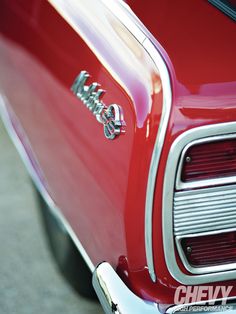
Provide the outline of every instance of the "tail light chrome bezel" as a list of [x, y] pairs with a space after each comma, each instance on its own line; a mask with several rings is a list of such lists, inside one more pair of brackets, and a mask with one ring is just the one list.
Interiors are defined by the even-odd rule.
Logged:
[[[181, 244], [181, 240], [196, 237], [214, 235], [218, 235], [224, 233], [235, 232], [236, 206], [231, 203], [236, 202], [236, 184], [232, 184], [230, 185], [223, 185], [216, 187], [209, 187], [195, 190], [179, 191], [175, 192], [173, 210], [174, 233], [173, 232], [179, 255], [186, 269], [191, 273], [196, 274], [218, 272], [218, 271], [236, 269], [236, 262], [228, 263], [223, 265], [198, 267], [191, 266], [186, 257]], [[216, 205], [218, 199], [220, 199], [220, 204]], [[199, 207], [201, 212], [199, 213]], [[191, 233], [189, 230], [191, 227]], [[198, 201], [199, 198], [200, 204]], [[193, 206], [191, 203], [192, 200]]]
[[[200, 180], [192, 182], [181, 182], [181, 171], [183, 164], [186, 151], [193, 145], [222, 140], [236, 138], [236, 122], [231, 122], [229, 123], [224, 123], [198, 127], [187, 131], [180, 135], [173, 143], [169, 152], [166, 165], [163, 190], [163, 198], [162, 202], [163, 206], [163, 219], [162, 223], [163, 227], [163, 239], [165, 259], [168, 269], [174, 278], [181, 283], [189, 285], [194, 284], [201, 284], [211, 282], [216, 282], [222, 280], [227, 280], [236, 279], [236, 274], [235, 263], [223, 265], [203, 267], [192, 267], [188, 262], [181, 254], [180, 243], [182, 236], [175, 236], [174, 231], [174, 219], [173, 215], [174, 205], [174, 197], [175, 189], [191, 189], [207, 187], [213, 187], [219, 185], [223, 185], [232, 183], [236, 183], [236, 176], [206, 180]], [[176, 245], [182, 262], [186, 269], [186, 273], [182, 271], [177, 262], [176, 253]], [[218, 233], [226, 232], [224, 228], [215, 231]], [[232, 231], [236, 230], [236, 226], [235, 228], [227, 229], [227, 231]], [[188, 234], [188, 236], [194, 236], [194, 234]], [[207, 234], [207, 232], [203, 232], [202, 234]], [[172, 176], [174, 172], [176, 176]]]

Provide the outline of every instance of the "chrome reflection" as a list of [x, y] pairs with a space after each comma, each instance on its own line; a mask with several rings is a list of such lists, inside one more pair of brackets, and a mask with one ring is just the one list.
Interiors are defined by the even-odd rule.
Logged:
[[93, 285], [102, 306], [106, 314], [128, 314], [132, 313], [139, 314], [161, 314], [156, 303], [145, 301], [137, 296], [130, 290], [128, 288], [120, 278], [108, 262], [103, 262], [97, 266], [93, 274]]
[[[174, 196], [176, 185], [176, 176], [171, 174], [178, 174], [177, 170], [179, 165], [180, 156], [184, 148], [191, 143], [197, 140], [205, 141], [207, 139], [211, 138], [211, 142], [215, 139], [225, 139], [232, 136], [235, 136], [236, 122], [230, 122], [228, 123], [215, 124], [197, 127], [189, 130], [180, 135], [174, 142], [172, 145], [168, 156], [165, 173], [163, 191], [163, 222], [162, 220], [163, 231], [164, 251], [166, 263], [169, 271], [174, 278], [179, 282], [183, 284], [189, 285], [204, 284], [210, 282], [217, 282], [223, 280], [231, 280], [236, 278], [236, 272], [235, 268], [227, 271], [224, 265], [219, 265], [210, 270], [215, 272], [210, 272], [208, 267], [208, 273], [202, 273], [194, 275], [190, 275], [183, 272], [177, 262], [175, 254], [174, 233], [173, 224], [174, 226], [174, 217], [173, 213], [174, 205]], [[195, 196], [199, 192], [194, 189]], [[224, 228], [224, 221], [222, 221], [222, 228]], [[202, 229], [198, 229], [197, 232], [203, 231]], [[195, 199], [201, 198], [201, 194]], [[227, 195], [226, 188], [225, 186], [225, 195]], [[212, 188], [207, 188], [208, 192]], [[205, 190], [201, 190], [200, 194]], [[224, 184], [223, 180], [221, 184]]]
[[99, 88], [100, 84], [93, 82], [90, 86], [85, 85], [90, 76], [87, 71], [81, 71], [75, 80], [71, 88], [72, 91], [86, 106], [94, 115], [96, 117], [97, 121], [103, 124], [105, 137], [112, 140], [117, 136], [125, 133], [125, 129], [126, 124], [124, 120], [122, 107], [116, 104], [113, 104], [108, 107], [107, 108], [101, 99], [105, 92], [104, 90]]

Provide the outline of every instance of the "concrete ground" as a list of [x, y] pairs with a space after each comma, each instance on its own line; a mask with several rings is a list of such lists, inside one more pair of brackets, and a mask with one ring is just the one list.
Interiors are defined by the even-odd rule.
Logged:
[[55, 263], [48, 249], [35, 200], [30, 181], [25, 169], [13, 145], [10, 141], [1, 122], [0, 123], [0, 314], [72, 314], [76, 313], [87, 314], [99, 314], [104, 313], [98, 303], [89, 301], [77, 295], [63, 278], [57, 270]]

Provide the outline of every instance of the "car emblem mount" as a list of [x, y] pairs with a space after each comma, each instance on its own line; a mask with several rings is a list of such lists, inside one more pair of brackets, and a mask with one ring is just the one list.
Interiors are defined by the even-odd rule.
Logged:
[[116, 104], [112, 104], [108, 107], [103, 103], [101, 99], [105, 92], [104, 90], [99, 88], [101, 86], [95, 82], [90, 85], [89, 86], [85, 85], [90, 76], [87, 71], [81, 71], [75, 80], [71, 88], [72, 92], [79, 98], [94, 115], [96, 117], [97, 121], [103, 124], [105, 137], [109, 139], [115, 139], [115, 137], [125, 133], [125, 129], [126, 124], [124, 120], [122, 108]]

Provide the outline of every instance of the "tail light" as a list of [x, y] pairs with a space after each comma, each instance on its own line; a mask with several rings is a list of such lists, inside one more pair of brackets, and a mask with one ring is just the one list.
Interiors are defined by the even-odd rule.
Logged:
[[213, 179], [221, 177], [232, 176], [236, 175], [236, 140], [234, 139], [228, 140], [201, 144], [190, 147], [187, 151], [184, 157], [184, 162], [181, 176], [182, 182], [188, 182], [198, 180]]
[[217, 271], [217, 267], [222, 265], [221, 269], [234, 269], [236, 262], [236, 186], [235, 182], [236, 174], [236, 138], [230, 134], [227, 136], [223, 136], [207, 138], [193, 142], [183, 148], [177, 173], [173, 202], [174, 234], [178, 252], [181, 259], [187, 270], [194, 273], [203, 273]]
[[172, 276], [180, 282], [198, 284], [213, 281], [223, 280], [236, 276], [236, 130], [236, 122], [192, 128], [185, 132], [175, 140], [171, 147], [166, 164], [163, 189], [163, 225], [165, 261]]
[[193, 238], [182, 238], [181, 245], [189, 264], [194, 267], [205, 267], [210, 266], [223, 265], [231, 263], [236, 263], [236, 232], [230, 232], [226, 233], [207, 236], [197, 236]]

